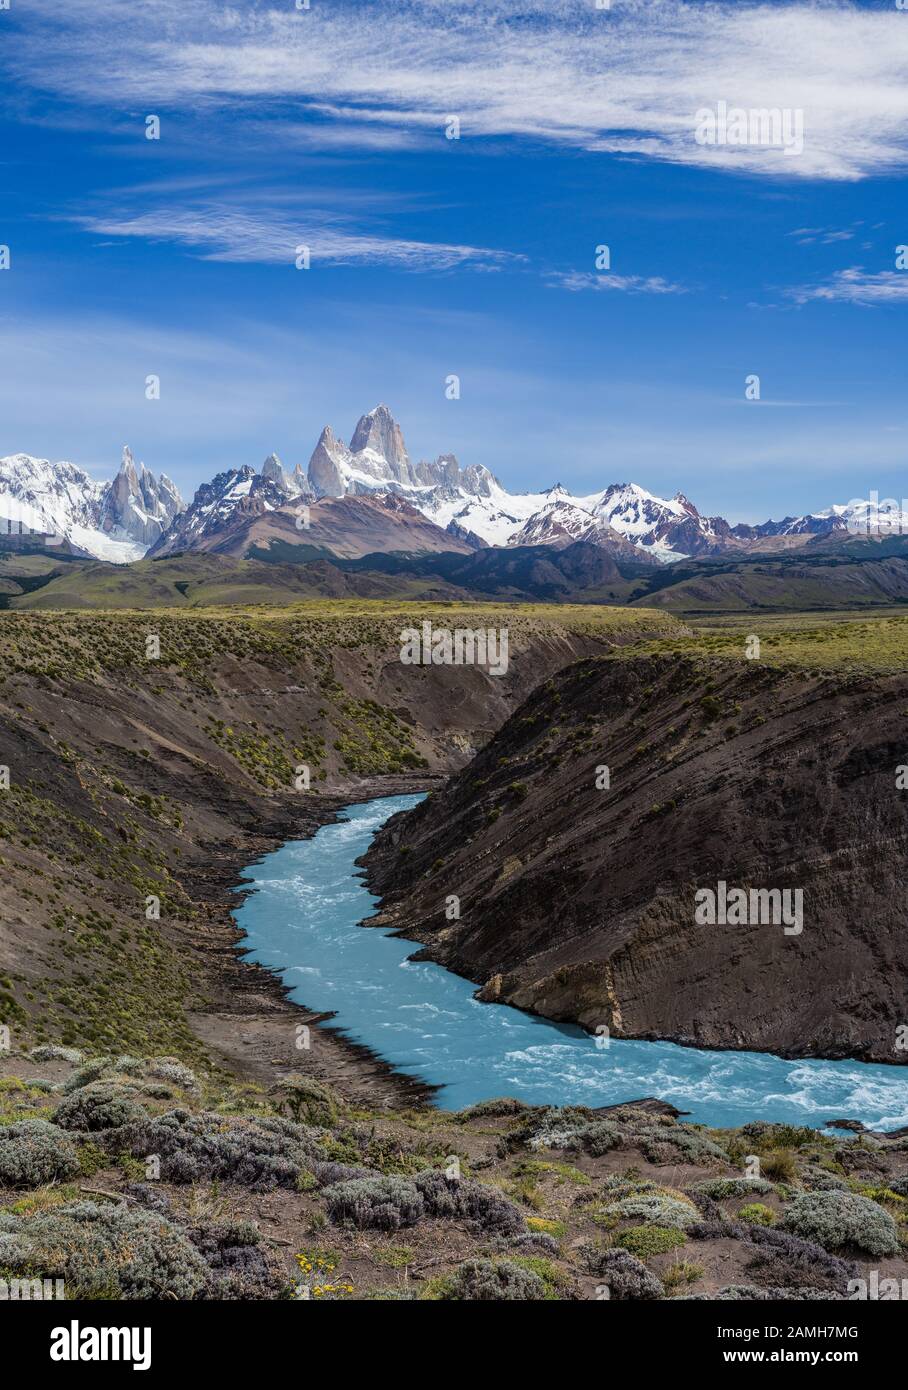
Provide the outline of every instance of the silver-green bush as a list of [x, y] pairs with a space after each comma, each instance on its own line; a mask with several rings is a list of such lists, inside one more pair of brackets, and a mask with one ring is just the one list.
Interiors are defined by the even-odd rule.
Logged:
[[123, 1205], [77, 1202], [26, 1217], [0, 1212], [0, 1266], [18, 1276], [64, 1279], [66, 1298], [191, 1299], [203, 1292], [209, 1277], [209, 1267], [181, 1230], [160, 1214]]
[[65, 1180], [78, 1170], [79, 1164], [77, 1151], [72, 1141], [55, 1126], [43, 1120], [35, 1119], [0, 1127], [0, 1185], [15, 1187], [35, 1187], [54, 1181]]
[[897, 1227], [891, 1215], [875, 1202], [856, 1194], [837, 1191], [803, 1193], [795, 1198], [787, 1209], [782, 1224], [787, 1231], [814, 1241], [828, 1250], [855, 1247], [875, 1256], [899, 1253], [899, 1245]]
[[442, 1299], [457, 1301], [543, 1301], [547, 1296], [545, 1283], [536, 1273], [512, 1261], [477, 1258], [464, 1262], [443, 1286]]
[[416, 1224], [425, 1212], [423, 1196], [412, 1182], [399, 1177], [383, 1175], [339, 1183], [325, 1189], [324, 1194], [330, 1219], [337, 1224], [348, 1222], [360, 1229], [372, 1228], [389, 1231]]
[[91, 1082], [66, 1096], [55, 1111], [53, 1118], [55, 1124], [65, 1129], [81, 1131], [104, 1131], [140, 1122], [146, 1118], [146, 1112], [135, 1100], [130, 1092], [122, 1086], [109, 1081], [100, 1080]]

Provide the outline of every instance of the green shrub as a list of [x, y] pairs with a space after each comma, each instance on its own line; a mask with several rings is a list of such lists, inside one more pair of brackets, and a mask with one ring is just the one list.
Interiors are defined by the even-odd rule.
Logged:
[[644, 1259], [656, 1255], [664, 1253], [685, 1243], [685, 1234], [677, 1229], [658, 1225], [646, 1225], [627, 1229], [616, 1234], [615, 1241], [616, 1247], [620, 1247]]
[[671, 1293], [675, 1290], [696, 1282], [704, 1275], [704, 1266], [694, 1262], [682, 1260], [676, 1262], [663, 1272], [663, 1282], [666, 1293]]
[[737, 1219], [752, 1225], [767, 1226], [773, 1226], [776, 1222], [776, 1215], [773, 1209], [762, 1203], [753, 1203], [742, 1206], [737, 1213]]
[[286, 1115], [298, 1124], [306, 1124], [328, 1127], [333, 1126], [337, 1120], [339, 1102], [334, 1092], [327, 1086], [311, 1078], [293, 1075], [272, 1091], [278, 1113]]
[[798, 1174], [798, 1165], [794, 1154], [789, 1150], [771, 1150], [760, 1156], [760, 1172], [768, 1179], [779, 1182], [789, 1183], [795, 1180]]
[[79, 1170], [78, 1152], [72, 1141], [57, 1128], [44, 1120], [34, 1119], [0, 1127], [0, 1185], [15, 1187], [34, 1187], [68, 1178]]

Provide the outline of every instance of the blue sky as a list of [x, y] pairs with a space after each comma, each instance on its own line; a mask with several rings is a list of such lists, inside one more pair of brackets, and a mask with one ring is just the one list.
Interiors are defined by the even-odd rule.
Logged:
[[[896, 269], [896, 247], [908, 243], [908, 13], [889, 3], [681, 5], [672, 0], [617, 0], [600, 12], [593, 1], [320, 0], [238, 4], [15, 0], [0, 15], [2, 242], [10, 247], [11, 269], [0, 274], [0, 451], [73, 459], [101, 477], [115, 470], [123, 443], [187, 492], [220, 468], [259, 463], [271, 450], [304, 467], [324, 423], [348, 439], [358, 414], [384, 400], [400, 420], [412, 457], [449, 452], [491, 468], [511, 490], [538, 489], [558, 480], [579, 494], [628, 479], [734, 519], [762, 520], [868, 494], [908, 496], [907, 270]], [[805, 112], [803, 150], [697, 145], [694, 113], [722, 102]], [[744, 400], [747, 375], [760, 376], [761, 401]], [[161, 400], [145, 400], [147, 375], [161, 377]], [[611, 270], [596, 271], [596, 246], [610, 246]], [[310, 269], [295, 269], [296, 246], [311, 246]], [[146, 140], [147, 115], [160, 116], [161, 139]], [[460, 376], [460, 400], [445, 399], [448, 375]], [[445, 139], [448, 116], [460, 117], [460, 140]]]

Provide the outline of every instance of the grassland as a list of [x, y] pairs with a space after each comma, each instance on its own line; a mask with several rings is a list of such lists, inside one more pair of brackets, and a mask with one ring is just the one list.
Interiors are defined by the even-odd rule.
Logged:
[[[908, 666], [908, 615], [887, 613], [879, 617], [857, 614], [745, 616], [718, 622], [714, 619], [702, 619], [682, 636], [661, 638], [647, 645], [646, 651], [674, 652], [743, 661], [755, 659], [748, 656], [748, 640], [754, 636], [759, 637], [759, 662], [776, 667], [798, 667], [820, 671], [839, 670], [850, 675], [905, 670]], [[645, 649], [636, 646], [634, 653]]]

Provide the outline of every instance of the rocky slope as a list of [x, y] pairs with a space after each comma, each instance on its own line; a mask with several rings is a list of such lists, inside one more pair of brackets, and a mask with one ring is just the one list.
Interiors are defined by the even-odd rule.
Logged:
[[364, 497], [327, 497], [311, 504], [297, 497], [292, 501], [277, 496], [268, 501], [262, 488], [250, 493], [234, 506], [231, 487], [223, 503], [231, 508], [228, 516], [219, 515], [219, 504], [196, 511], [196, 503], [149, 553], [150, 560], [175, 553], [204, 551], [238, 558], [257, 557], [303, 562], [317, 556], [347, 558], [392, 552], [402, 555], [435, 553], [472, 554], [472, 546], [441, 530], [401, 496], [385, 493]]
[[[904, 1061], [898, 1042], [908, 984], [908, 913], [899, 888], [908, 834], [908, 793], [896, 789], [896, 768], [904, 761], [908, 680], [905, 671], [819, 670], [744, 660], [686, 657], [678, 652], [582, 662], [541, 685], [468, 766], [418, 808], [387, 823], [367, 858], [370, 885], [384, 898], [379, 919], [424, 944], [426, 955], [480, 983], [481, 996], [624, 1037], [665, 1038], [704, 1046], [761, 1049], [789, 1055], [851, 1055], [887, 1062]], [[697, 925], [694, 894], [721, 881], [747, 889], [801, 890], [804, 929], [788, 935], [780, 925]], [[445, 918], [451, 894], [460, 898], [460, 920]], [[849, 634], [860, 660], [860, 632]], [[832, 629], [822, 635], [828, 648], [837, 640]]]
[[[357, 601], [356, 611], [322, 602], [289, 613], [0, 614], [0, 766], [9, 784], [0, 788], [0, 833], [5, 891], [0, 902], [0, 1017], [19, 1037], [194, 1054], [204, 1045], [237, 1059], [293, 1054], [292, 1016], [273, 977], [240, 964], [232, 952], [238, 936], [227, 914], [240, 869], [280, 839], [310, 832], [349, 800], [401, 787], [401, 778], [423, 779], [463, 764], [540, 679], [582, 655], [674, 624], [670, 618], [551, 609], [541, 616], [490, 609], [400, 609]], [[511, 657], [507, 675], [496, 678], [480, 667], [427, 667], [402, 664], [400, 629], [425, 617], [444, 623], [508, 623]], [[295, 791], [296, 768], [310, 768], [311, 792]], [[160, 919], [145, 917], [149, 894], [160, 902]]]

